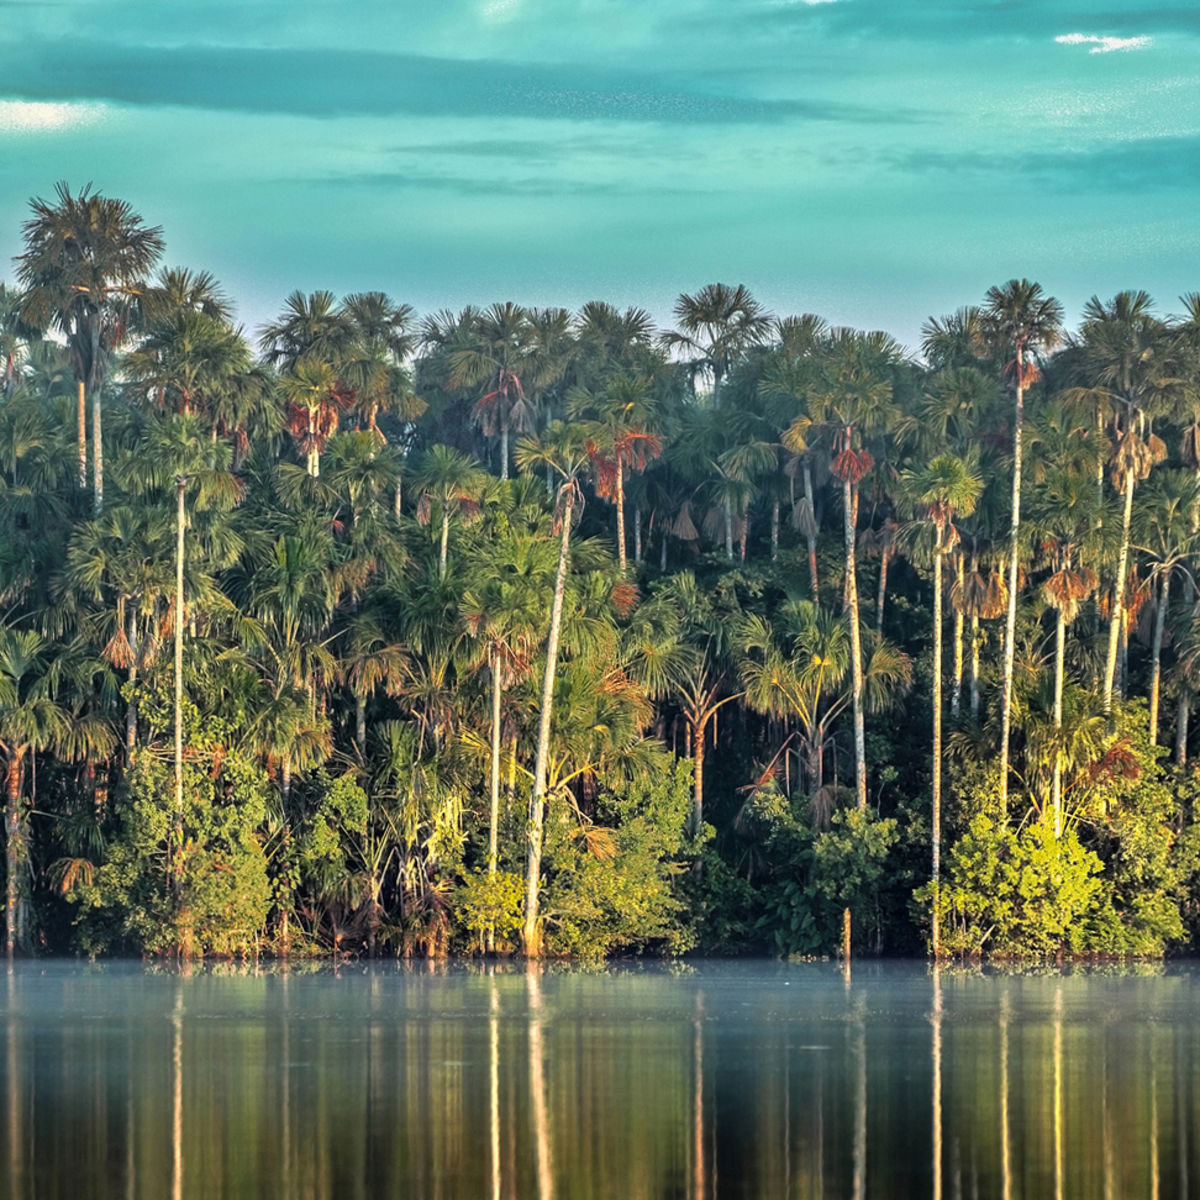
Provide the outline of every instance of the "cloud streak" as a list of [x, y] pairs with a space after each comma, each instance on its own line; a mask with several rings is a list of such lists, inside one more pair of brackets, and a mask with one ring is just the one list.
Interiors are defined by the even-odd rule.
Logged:
[[1147, 36], [1120, 37], [1088, 35], [1080, 33], [1073, 33], [1058, 36], [1054, 39], [1059, 44], [1073, 46], [1089, 45], [1091, 54], [1104, 54], [1116, 52], [1124, 52], [1146, 48], [1152, 44], [1152, 39]]
[[222, 48], [207, 46], [157, 48], [66, 40], [42, 45], [0, 47], [0, 88], [25, 100], [72, 99], [319, 117], [415, 115], [461, 117], [513, 117], [591, 121], [622, 121], [688, 125], [812, 121], [896, 124], [913, 118], [900, 110], [883, 110], [832, 101], [801, 99], [769, 99], [689, 88], [666, 76], [574, 65], [533, 64], [340, 50]]

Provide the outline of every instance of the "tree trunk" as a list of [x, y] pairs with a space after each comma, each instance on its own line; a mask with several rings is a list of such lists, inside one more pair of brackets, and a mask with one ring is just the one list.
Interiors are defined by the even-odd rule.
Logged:
[[692, 723], [693, 741], [693, 767], [694, 789], [693, 824], [693, 835], [698, 836], [702, 827], [703, 819], [703, 783], [705, 752], [705, 732], [706, 722], [702, 719]]
[[729, 561], [733, 561], [734, 556], [733, 547], [732, 518], [732, 511], [731, 506], [727, 500], [723, 505], [724, 535], [726, 556]]
[[93, 474], [94, 514], [99, 517], [103, 507], [103, 464], [101, 387], [94, 387], [92, 394], [93, 453]]
[[885, 545], [881, 552], [881, 557], [876, 612], [876, 631], [878, 635], [882, 636], [887, 585], [889, 568], [892, 551], [891, 546]]
[[81, 490], [86, 490], [88, 485], [87, 474], [87, 429], [85, 383], [81, 378], [77, 383], [77, 446], [79, 470], [79, 485]]
[[1134, 483], [1134, 472], [1127, 469], [1124, 480], [1124, 497], [1122, 535], [1112, 603], [1105, 672], [1103, 699], [1105, 712], [1110, 711], [1124, 616], [1124, 596], [1129, 552]]
[[21, 789], [23, 774], [23, 762], [28, 746], [14, 746], [8, 760], [6, 786], [7, 804], [5, 818], [6, 845], [6, 956], [11, 960], [19, 944], [23, 942], [25, 925], [23, 876], [27, 866], [27, 855], [25, 821], [21, 806]]
[[815, 526], [816, 521], [810, 464], [806, 460], [803, 465], [804, 494], [809, 507], [809, 514], [811, 520], [806, 527], [806, 538], [812, 598], [815, 602], [819, 599], [817, 557], [816, 553], [817, 533]]
[[1020, 519], [1024, 385], [1024, 350], [1017, 349], [1017, 378], [1014, 433], [1014, 450], [1008, 602], [1005, 631], [998, 794], [998, 804], [1001, 824], [1007, 822], [1007, 810], [1012, 689], [1015, 658], [1015, 633], [1019, 571], [1018, 541], [1020, 529]]
[[778, 559], [780, 520], [780, 502], [777, 498], [772, 505], [770, 531], [771, 561], [775, 563]]
[[366, 725], [366, 693], [360, 693], [355, 696], [355, 716], [356, 726], [355, 741], [360, 751], [365, 751]]
[[843, 483], [844, 495], [844, 528], [846, 551], [845, 603], [849, 619], [851, 648], [853, 715], [855, 751], [855, 773], [857, 804], [861, 810], [867, 807], [867, 795], [863, 701], [863, 669], [856, 572], [856, 531], [858, 504], [858, 487], [847, 480]]
[[1190, 709], [1190, 694], [1185, 683], [1181, 688], [1176, 721], [1176, 733], [1174, 761], [1179, 766], [1185, 766], [1187, 762], [1187, 754], [1188, 732]]
[[492, 685], [490, 793], [488, 870], [489, 876], [494, 876], [497, 868], [498, 846], [498, 822], [500, 783], [502, 679], [499, 664], [499, 652], [493, 648], [491, 656]]
[[1061, 742], [1062, 720], [1062, 705], [1065, 669], [1065, 622], [1063, 610], [1059, 609], [1057, 613], [1053, 717], [1056, 739], [1052, 786], [1052, 801], [1054, 817], [1054, 831], [1056, 840], [1061, 837], [1062, 827], [1062, 780], [1061, 771], [1062, 763]]
[[182, 681], [184, 613], [184, 571], [185, 497], [186, 481], [182, 475], [176, 479], [177, 493], [176, 532], [176, 576], [174, 630], [174, 810], [172, 816], [172, 842], [169, 857], [169, 873], [173, 892], [178, 897], [181, 881], [181, 862], [183, 814], [182, 747]]
[[[127, 625], [127, 636], [133, 657], [128, 672], [128, 681], [132, 688], [136, 685], [138, 674], [137, 653], [137, 631], [136, 612], [134, 606], [130, 604]], [[126, 742], [127, 750], [132, 751], [136, 745], [138, 711], [136, 699], [131, 695], [126, 707]]]
[[980, 622], [977, 614], [972, 613], [970, 620], [970, 639], [971, 649], [970, 672], [970, 703], [971, 719], [977, 725], [980, 718], [980, 662], [981, 640]]
[[447, 569], [448, 555], [449, 511], [448, 503], [443, 502], [442, 510], [439, 561], [439, 579], [444, 581]]
[[634, 557], [635, 563], [641, 563], [643, 555], [642, 526], [642, 521], [643, 517], [641, 504], [639, 502], [635, 507], [634, 530]]
[[627, 564], [623, 464], [619, 452], [616, 459], [616, 471], [615, 487], [618, 559], [620, 570], [625, 571]]
[[500, 434], [500, 479], [506, 482], [509, 478], [509, 429], [506, 415], [501, 421]]
[[965, 559], [961, 553], [956, 553], [956, 581], [960, 602], [955, 607], [953, 626], [953, 683], [950, 708], [953, 717], [957, 718], [960, 712], [964, 658], [964, 618], [961, 601], [964, 592], [965, 576]]
[[1169, 595], [1169, 574], [1163, 572], [1160, 581], [1158, 609], [1156, 613], [1152, 646], [1152, 669], [1150, 691], [1149, 722], [1149, 738], [1151, 746], [1157, 745], [1160, 699], [1161, 665], [1161, 654]]
[[933, 750], [932, 767], [932, 880], [933, 898], [931, 932], [931, 950], [935, 959], [940, 955], [940, 912], [941, 796], [942, 719], [943, 682], [942, 677], [943, 639], [943, 602], [942, 591], [943, 529], [938, 525], [934, 557], [934, 631], [932, 685]]
[[527, 853], [526, 900], [522, 939], [525, 957], [540, 958], [542, 953], [538, 914], [546, 780], [549, 757], [552, 709], [565, 586], [569, 563], [569, 545], [574, 498], [568, 483], [564, 504], [560, 552], [547, 646], [547, 654], [543, 685], [534, 777], [530, 800]]

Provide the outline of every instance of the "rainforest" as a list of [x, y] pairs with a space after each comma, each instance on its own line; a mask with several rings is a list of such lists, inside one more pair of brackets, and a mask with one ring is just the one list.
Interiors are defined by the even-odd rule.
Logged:
[[294, 291], [267, 325], [248, 332], [210, 273], [166, 264], [164, 232], [120, 199], [65, 185], [31, 202], [10, 282], [0, 287], [0, 745], [4, 772], [5, 951], [12, 954], [558, 956], [715, 954], [1155, 957], [1192, 948], [1200, 918], [1198, 780], [1189, 763], [1191, 706], [1200, 678], [1200, 293], [1179, 297], [1174, 314], [1140, 290], [1092, 298], [1074, 326], [1048, 289], [1017, 277], [926, 321], [919, 347], [805, 314], [768, 313], [744, 284], [711, 283], [680, 295], [669, 322], [597, 299], [575, 311], [506, 301], [422, 314], [384, 292]]

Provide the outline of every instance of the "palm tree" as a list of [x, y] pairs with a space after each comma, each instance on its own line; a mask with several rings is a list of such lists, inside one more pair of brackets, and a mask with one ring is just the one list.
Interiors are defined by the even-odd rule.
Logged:
[[934, 607], [933, 680], [932, 821], [932, 877], [933, 897], [931, 947], [935, 958], [940, 953], [939, 902], [940, 882], [943, 689], [943, 596], [942, 565], [944, 557], [957, 541], [958, 535], [953, 522], [957, 515], [970, 516], [983, 488], [982, 480], [974, 472], [974, 464], [950, 454], [942, 454], [931, 460], [924, 468], [908, 474], [906, 483], [913, 500], [922, 507], [935, 532], [933, 552], [934, 574]]
[[526, 433], [533, 429], [533, 410], [526, 388], [540, 365], [530, 312], [513, 302], [496, 303], [483, 312], [472, 312], [466, 321], [458, 323], [451, 332], [447, 348], [450, 385], [456, 388], [482, 387], [486, 389], [476, 402], [475, 416], [485, 435], [499, 438], [500, 480], [509, 479], [509, 445], [511, 432]]
[[1040, 350], [1053, 348], [1059, 342], [1063, 313], [1061, 303], [1044, 294], [1039, 284], [1013, 278], [1006, 285], [989, 288], [982, 311], [982, 330], [992, 346], [1013, 353], [1003, 372], [1013, 385], [1015, 394], [1015, 413], [1013, 431], [1013, 465], [1007, 620], [1005, 634], [999, 773], [999, 807], [1003, 820], [1007, 810], [1009, 743], [1015, 647], [1017, 597], [1019, 584], [1019, 553], [1023, 419], [1025, 391], [1041, 377], [1035, 357]]
[[231, 509], [244, 495], [244, 484], [229, 472], [230, 448], [224, 441], [214, 441], [200, 418], [192, 412], [162, 416], [149, 425], [129, 466], [130, 482], [142, 490], [175, 491], [175, 582], [172, 621], [174, 637], [174, 801], [172, 845], [169, 855], [171, 880], [176, 890], [181, 882], [180, 840], [183, 816], [183, 734], [182, 719], [184, 630], [187, 619], [184, 589], [185, 565], [185, 535], [189, 521], [186, 495], [193, 493], [192, 511]]
[[1125, 601], [1135, 485], [1167, 456], [1163, 441], [1150, 431], [1147, 421], [1160, 413], [1178, 388], [1172, 356], [1173, 344], [1166, 325], [1152, 313], [1153, 302], [1146, 292], [1121, 292], [1105, 305], [1095, 296], [1085, 305], [1079, 350], [1086, 385], [1067, 393], [1073, 401], [1089, 400], [1112, 408], [1115, 444], [1110, 461], [1110, 478], [1115, 489], [1123, 498], [1122, 537], [1113, 586], [1103, 694], [1106, 712], [1110, 708], [1121, 641], [1126, 625]]
[[539, 439], [525, 438], [517, 446], [517, 465], [524, 471], [550, 468], [558, 479], [556, 517], [560, 535], [560, 549], [546, 650], [546, 661], [542, 691], [535, 768], [530, 798], [525, 907], [522, 941], [525, 956], [536, 958], [541, 956], [541, 932], [538, 921], [540, 874], [546, 786], [552, 712], [565, 589], [570, 559], [570, 535], [576, 508], [582, 501], [579, 480], [589, 460], [586, 442], [579, 428], [553, 422]]
[[764, 341], [772, 330], [773, 318], [742, 284], [731, 286], [720, 282], [705, 286], [693, 295], [682, 293], [676, 303], [674, 312], [681, 331], [666, 333], [664, 343], [667, 347], [695, 355], [691, 365], [708, 372], [713, 379], [712, 407], [719, 408], [721, 385], [738, 359], [751, 347]]
[[439, 562], [439, 578], [444, 580], [447, 572], [449, 532], [452, 513], [477, 510], [485, 481], [478, 467], [465, 455], [447, 446], [435, 444], [427, 453], [413, 472], [413, 485], [421, 496], [418, 508], [418, 518], [423, 523], [429, 520], [431, 504], [438, 505], [440, 523]]
[[101, 391], [110, 357], [127, 333], [137, 298], [146, 290], [145, 279], [164, 249], [160, 227], [147, 227], [128, 203], [92, 192], [90, 183], [73, 196], [65, 181], [56, 185], [57, 204], [36, 197], [29, 203], [34, 215], [22, 226], [26, 251], [17, 257], [17, 275], [25, 290], [21, 319], [38, 330], [54, 329], [65, 338], [77, 384], [77, 415], [80, 489], [87, 487], [86, 393], [91, 392], [93, 419], [93, 481], [95, 510], [99, 512], [103, 503], [103, 467]]
[[28, 897], [25, 876], [28, 870], [28, 816], [22, 796], [26, 762], [32, 755], [47, 749], [68, 760], [111, 751], [114, 740], [111, 729], [94, 716], [81, 718], [60, 700], [60, 691], [73, 669], [68, 654], [56, 653], [56, 647], [36, 632], [4, 626], [0, 628], [0, 750], [5, 762], [6, 904], [5, 951], [10, 960], [18, 947], [29, 943]]
[[864, 810], [867, 804], [865, 740], [863, 713], [863, 661], [856, 568], [857, 530], [859, 485], [875, 461], [863, 443], [866, 437], [889, 428], [896, 416], [891, 375], [901, 360], [900, 347], [885, 335], [839, 329], [832, 332], [822, 349], [810, 398], [810, 411], [813, 423], [826, 426], [832, 434], [834, 456], [831, 471], [842, 484], [845, 559], [845, 606], [850, 630], [857, 803]]

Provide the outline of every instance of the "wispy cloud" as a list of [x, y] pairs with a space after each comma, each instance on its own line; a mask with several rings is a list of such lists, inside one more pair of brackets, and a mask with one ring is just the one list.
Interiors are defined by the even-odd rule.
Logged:
[[1120, 37], [1088, 35], [1080, 33], [1073, 33], [1058, 36], [1054, 39], [1059, 44], [1077, 46], [1087, 45], [1091, 47], [1088, 53], [1095, 54], [1130, 51], [1146, 48], [1152, 44], [1152, 39], [1147, 36]]
[[103, 117], [105, 111], [103, 105], [61, 103], [13, 100], [0, 100], [0, 134], [42, 134], [93, 123]]

